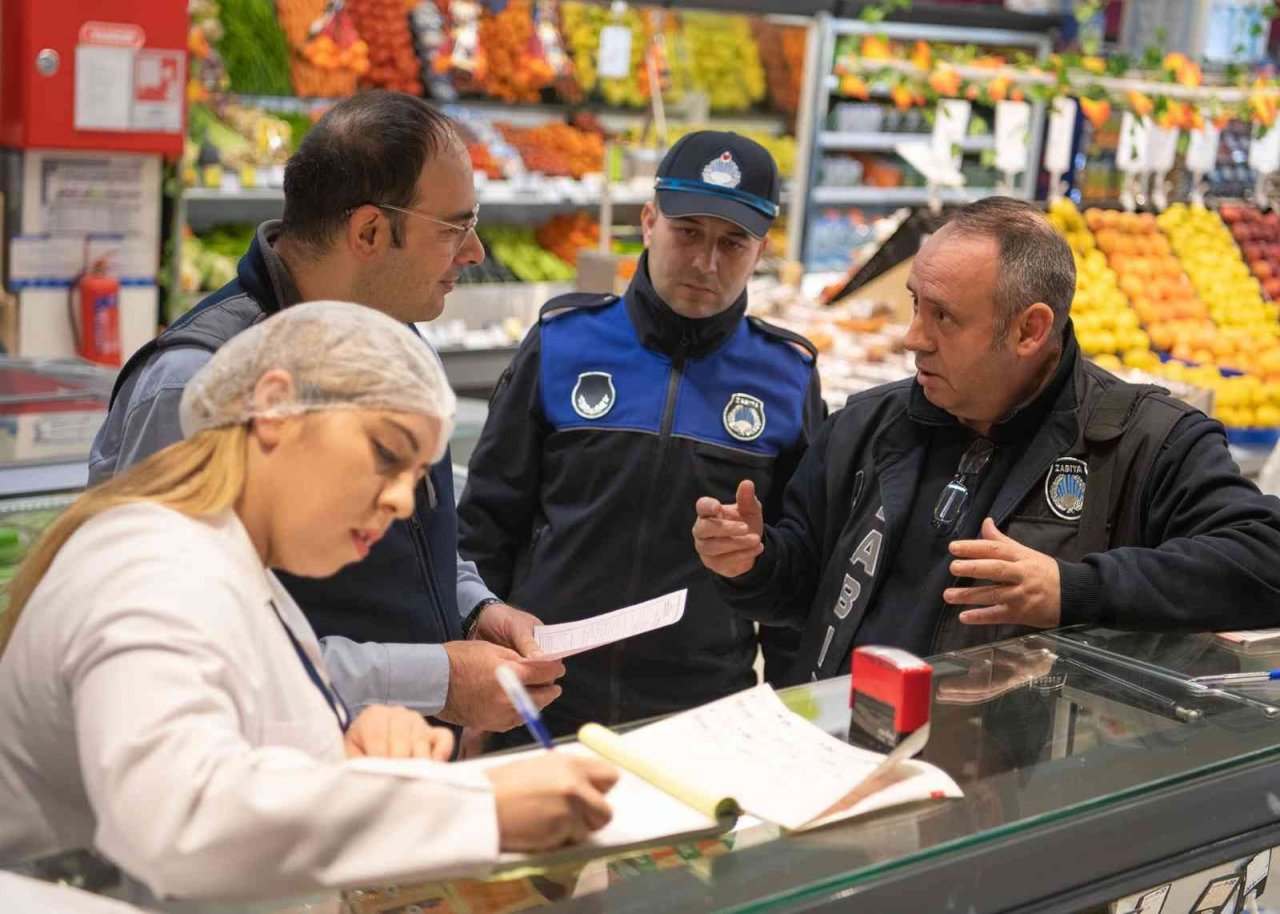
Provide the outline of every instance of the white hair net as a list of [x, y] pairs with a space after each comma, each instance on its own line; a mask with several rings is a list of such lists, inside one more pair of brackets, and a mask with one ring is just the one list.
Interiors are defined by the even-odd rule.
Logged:
[[[187, 385], [180, 404], [180, 422], [187, 438], [205, 430], [248, 423], [252, 418], [281, 417], [332, 409], [387, 410], [425, 415], [439, 420], [443, 427], [432, 462], [441, 459], [451, 434], [456, 402], [437, 357], [408, 327], [371, 308], [339, 301], [319, 301], [292, 306], [244, 331], [223, 345]], [[255, 389], [261, 376], [275, 369], [286, 371], [293, 380], [293, 396], [267, 404], [255, 403]]]

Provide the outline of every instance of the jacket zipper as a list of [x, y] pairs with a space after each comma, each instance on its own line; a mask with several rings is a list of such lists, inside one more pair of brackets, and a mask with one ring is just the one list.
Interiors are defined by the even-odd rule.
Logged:
[[[627, 590], [628, 603], [634, 603], [647, 556], [652, 525], [652, 507], [656, 502], [657, 488], [662, 478], [662, 471], [670, 445], [678, 389], [682, 379], [683, 367], [688, 340], [682, 337], [679, 348], [672, 359], [672, 366], [668, 382], [658, 446], [647, 490], [646, 510], [640, 525], [634, 564]], [[612, 647], [610, 686], [609, 720], [612, 725], [620, 722], [622, 685], [620, 671], [624, 642], [616, 642]]]
[[[441, 598], [439, 588], [431, 567], [429, 552], [425, 531], [419, 518], [416, 506], [409, 519], [415, 547], [415, 553], [423, 579], [426, 584], [441, 627], [442, 640], [449, 640], [450, 630]], [[421, 484], [425, 486], [425, 481]]]

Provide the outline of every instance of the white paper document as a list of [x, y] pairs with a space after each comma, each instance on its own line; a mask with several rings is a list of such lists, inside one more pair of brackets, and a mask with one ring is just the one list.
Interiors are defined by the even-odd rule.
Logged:
[[688, 590], [683, 589], [639, 604], [583, 620], [559, 624], [534, 626], [534, 635], [543, 653], [537, 660], [550, 660], [563, 658], [625, 639], [676, 623], [682, 618]]
[[872, 785], [865, 795], [850, 792], [874, 773], [885, 756], [849, 744], [829, 734], [788, 709], [769, 686], [761, 685], [627, 733], [624, 739], [631, 750], [665, 760], [670, 767], [706, 791], [735, 798], [745, 812], [792, 830], [838, 820], [917, 799], [962, 795], [953, 780], [936, 767], [917, 761], [906, 761]]

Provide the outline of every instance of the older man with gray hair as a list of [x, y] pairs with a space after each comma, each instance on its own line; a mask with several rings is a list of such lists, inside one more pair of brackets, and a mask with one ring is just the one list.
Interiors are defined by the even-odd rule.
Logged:
[[847, 673], [853, 646], [892, 645], [927, 654], [1059, 625], [1095, 623], [1122, 627], [1209, 630], [1277, 625], [1280, 613], [1280, 500], [1259, 494], [1233, 464], [1221, 425], [1156, 388], [1127, 384], [1081, 358], [1069, 317], [1076, 274], [1070, 248], [1032, 204], [995, 196], [965, 207], [922, 246], [907, 281], [915, 312], [904, 343], [916, 358], [916, 377], [856, 395], [824, 424], [787, 488], [781, 521], [765, 527], [750, 481], [740, 483], [734, 504], [699, 498], [693, 535], [699, 553], [729, 604], [755, 619], [804, 629], [792, 680], [801, 681]]

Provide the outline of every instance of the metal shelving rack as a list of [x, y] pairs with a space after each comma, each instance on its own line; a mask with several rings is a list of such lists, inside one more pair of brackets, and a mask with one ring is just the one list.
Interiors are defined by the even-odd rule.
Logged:
[[[897, 41], [919, 40], [998, 47], [1024, 48], [1044, 60], [1051, 48], [1051, 20], [1027, 16], [1014, 27], [981, 27], [940, 21], [868, 23], [860, 20], [836, 18], [826, 13], [817, 13], [810, 35], [803, 98], [797, 129], [797, 184], [806, 190], [796, 194], [790, 212], [792, 227], [788, 257], [804, 262], [814, 207], [847, 205], [883, 208], [924, 205], [929, 198], [925, 187], [823, 186], [819, 183], [823, 153], [836, 151], [893, 152], [898, 143], [927, 140], [927, 134], [870, 131], [842, 132], [828, 130], [826, 126], [838, 80], [832, 74], [836, 46], [840, 37], [876, 33]], [[1013, 194], [1030, 199], [1035, 193], [1046, 113], [1043, 103], [1033, 103], [1030, 137], [1030, 168], [1014, 183]], [[944, 203], [965, 202], [995, 193], [995, 187], [968, 187], [959, 189], [945, 189], [938, 195]], [[972, 154], [995, 148], [992, 136], [970, 136], [962, 144], [963, 153]]]

